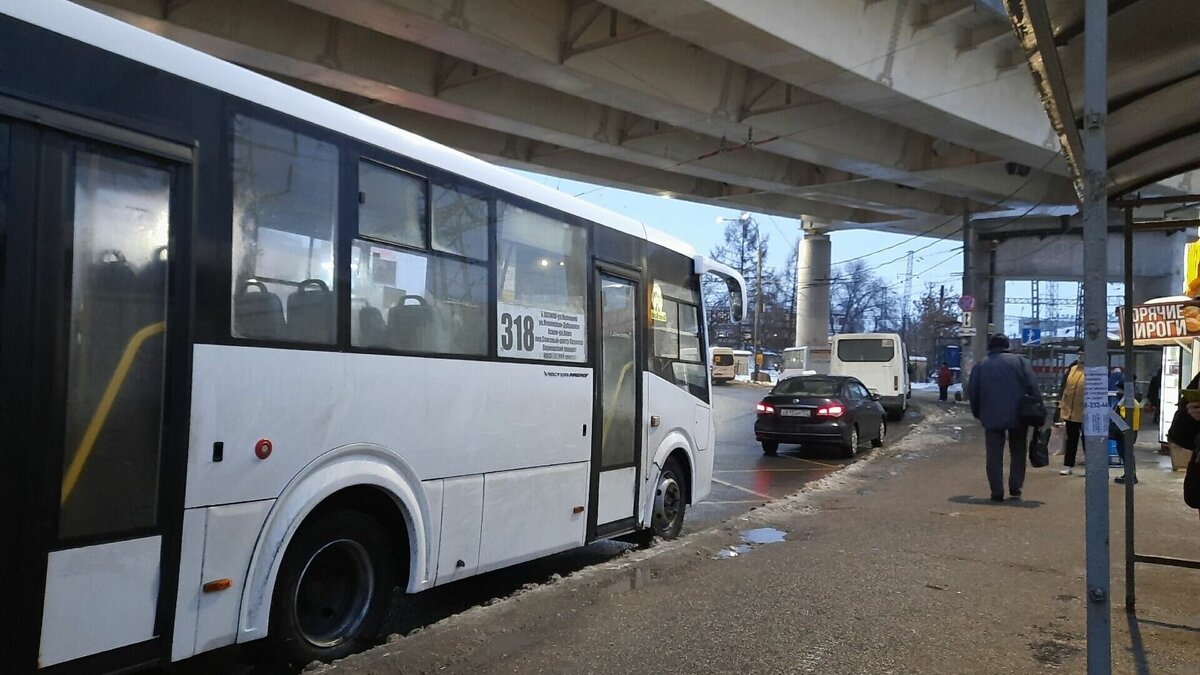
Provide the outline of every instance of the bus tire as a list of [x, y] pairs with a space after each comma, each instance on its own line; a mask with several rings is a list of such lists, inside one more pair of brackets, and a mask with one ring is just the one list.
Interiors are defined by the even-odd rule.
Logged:
[[324, 515], [314, 522], [304, 524], [290, 543], [280, 568], [273, 596], [268, 640], [276, 657], [293, 666], [302, 667], [313, 661], [329, 662], [373, 646], [381, 631], [396, 582], [396, 563], [388, 535], [374, 519], [358, 511], [338, 510]]
[[679, 462], [673, 457], [666, 461], [656, 484], [650, 531], [652, 535], [667, 540], [676, 538], [682, 529], [686, 510], [685, 476]]

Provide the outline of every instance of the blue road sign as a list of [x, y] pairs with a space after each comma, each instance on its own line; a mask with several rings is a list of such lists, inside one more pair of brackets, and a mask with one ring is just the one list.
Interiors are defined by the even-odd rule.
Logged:
[[1040, 344], [1041, 330], [1037, 328], [1026, 327], [1021, 329], [1021, 338], [1023, 344]]

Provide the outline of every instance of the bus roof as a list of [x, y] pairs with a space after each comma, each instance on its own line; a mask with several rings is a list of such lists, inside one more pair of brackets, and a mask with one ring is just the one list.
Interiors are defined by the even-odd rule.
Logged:
[[689, 257], [697, 255], [695, 249], [688, 243], [629, 218], [519, 176], [508, 170], [257, 73], [66, 0], [44, 0], [40, 2], [5, 3], [0, 12], [20, 20], [209, 87], [446, 170], [673, 250]]

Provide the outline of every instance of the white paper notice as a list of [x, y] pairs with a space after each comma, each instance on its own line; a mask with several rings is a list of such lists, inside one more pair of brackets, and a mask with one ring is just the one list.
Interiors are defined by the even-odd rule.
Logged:
[[1100, 436], [1108, 437], [1109, 412], [1108, 399], [1108, 376], [1107, 367], [1085, 367], [1084, 414], [1084, 435], [1092, 437]]
[[584, 315], [504, 303], [499, 303], [497, 316], [498, 322], [497, 330], [498, 352], [501, 357], [536, 359], [551, 361], [576, 362], [586, 362], [586, 335]]

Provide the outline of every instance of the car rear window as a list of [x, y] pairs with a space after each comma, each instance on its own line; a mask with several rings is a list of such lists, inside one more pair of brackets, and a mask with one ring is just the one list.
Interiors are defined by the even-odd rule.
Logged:
[[890, 338], [864, 338], [838, 340], [838, 359], [844, 362], [889, 362], [895, 357], [895, 347], [894, 340]]
[[809, 378], [789, 378], [778, 383], [770, 393], [780, 395], [829, 397], [837, 394], [841, 386], [841, 381], [837, 380]]
[[713, 359], [713, 364], [717, 366], [729, 366], [734, 364], [734, 357], [730, 354], [714, 354]]

